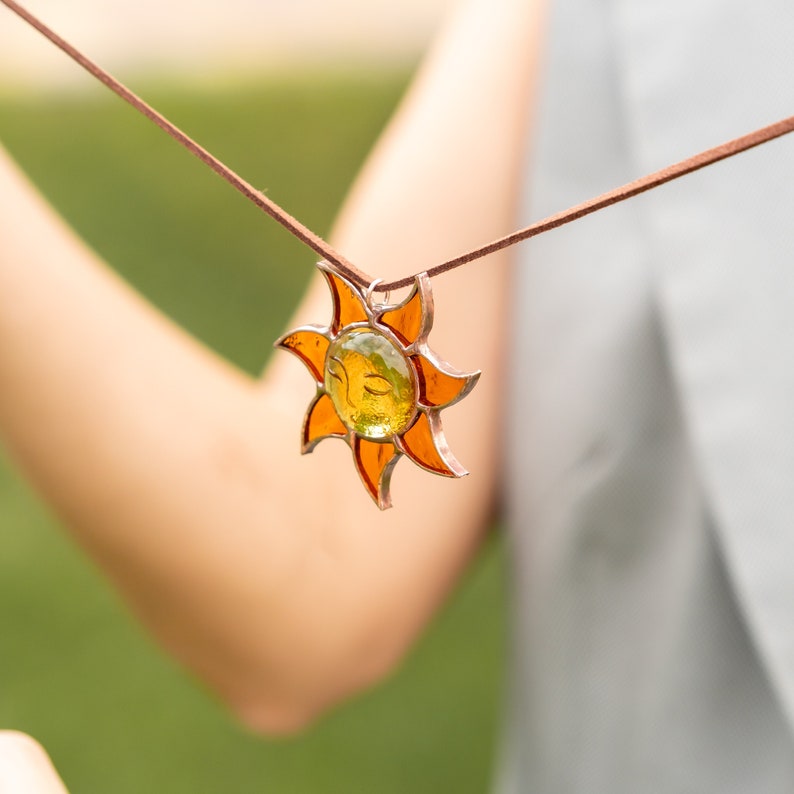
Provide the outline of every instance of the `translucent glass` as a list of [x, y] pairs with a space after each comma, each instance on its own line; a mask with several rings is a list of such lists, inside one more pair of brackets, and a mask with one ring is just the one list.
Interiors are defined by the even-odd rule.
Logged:
[[330, 436], [347, 436], [347, 430], [338, 417], [331, 400], [327, 394], [321, 394], [311, 406], [304, 423], [304, 436], [303, 440], [304, 450], [308, 451], [314, 447], [319, 440]]
[[436, 447], [428, 416], [422, 412], [413, 427], [402, 437], [403, 447], [410, 458], [423, 467], [436, 473], [446, 476], [454, 476], [454, 472], [446, 463]]
[[316, 331], [308, 329], [297, 329], [284, 337], [278, 342], [279, 346], [297, 355], [309, 369], [313, 376], [320, 384], [323, 380], [323, 369], [329, 343], [328, 339], [322, 334]]
[[363, 437], [375, 440], [388, 438], [407, 429], [415, 416], [416, 390], [415, 378], [412, 367], [397, 346], [379, 332], [365, 327], [345, 332], [329, 346], [325, 368], [325, 389], [333, 402], [335, 410], [346, 427]]
[[342, 279], [329, 271], [322, 270], [331, 290], [334, 306], [334, 314], [331, 326], [332, 333], [336, 334], [343, 328], [352, 323], [367, 321], [367, 314], [362, 300], [358, 293]]
[[457, 399], [465, 387], [469, 384], [471, 377], [466, 375], [461, 376], [451, 375], [440, 370], [430, 361], [423, 356], [419, 355], [412, 357], [417, 369], [420, 387], [420, 400], [422, 404], [431, 407], [444, 406]]
[[386, 312], [380, 317], [380, 322], [390, 328], [405, 345], [412, 344], [417, 338], [421, 329], [424, 312], [420, 294], [417, 289], [405, 304], [394, 309]]
[[356, 437], [353, 443], [354, 456], [357, 468], [364, 484], [372, 497], [381, 509], [390, 506], [389, 483], [391, 471], [397, 459], [394, 445], [389, 442], [376, 442]]

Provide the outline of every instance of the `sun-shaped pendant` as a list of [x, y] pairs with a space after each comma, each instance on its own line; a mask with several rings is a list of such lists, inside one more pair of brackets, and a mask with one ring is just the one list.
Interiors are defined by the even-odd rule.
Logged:
[[461, 373], [434, 356], [426, 341], [433, 323], [433, 301], [429, 277], [420, 273], [407, 299], [396, 305], [373, 304], [372, 297], [322, 263], [320, 267], [331, 291], [334, 311], [330, 327], [307, 325], [285, 334], [274, 345], [292, 352], [304, 362], [316, 382], [317, 392], [305, 416], [302, 432], [302, 453], [310, 453], [323, 438], [336, 437], [345, 439], [353, 451], [354, 462], [365, 488], [381, 510], [391, 506], [389, 488], [391, 473], [402, 454], [432, 473], [457, 478], [468, 474], [452, 454], [443, 435], [440, 411], [463, 398], [475, 385], [481, 373]]

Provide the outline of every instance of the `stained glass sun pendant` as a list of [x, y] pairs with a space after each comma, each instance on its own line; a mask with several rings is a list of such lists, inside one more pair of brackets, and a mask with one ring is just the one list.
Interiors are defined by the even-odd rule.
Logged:
[[436, 357], [426, 342], [433, 323], [433, 302], [430, 280], [425, 273], [417, 276], [409, 296], [397, 305], [373, 304], [372, 297], [322, 263], [318, 265], [329, 287], [333, 302], [333, 316], [330, 326], [304, 326], [287, 333], [274, 344], [299, 356], [314, 379], [318, 390], [305, 415], [302, 432], [302, 453], [310, 453], [321, 440], [334, 437], [346, 440], [353, 453], [354, 464], [368, 493], [381, 510], [391, 506], [389, 487], [391, 474], [400, 457], [404, 455], [426, 470], [443, 476], [460, 477], [468, 473], [451, 453], [443, 434], [440, 411], [465, 397], [478, 381], [480, 373], [460, 373]]

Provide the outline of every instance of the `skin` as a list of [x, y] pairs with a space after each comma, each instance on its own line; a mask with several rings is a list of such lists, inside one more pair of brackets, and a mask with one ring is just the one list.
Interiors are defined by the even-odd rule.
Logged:
[[27, 735], [13, 731], [0, 731], [0, 791], [4, 794], [67, 794], [67, 790], [55, 771], [47, 754], [37, 742]]
[[[475, 473], [459, 482], [433, 477], [404, 461], [391, 482], [396, 508], [379, 514], [357, 480], [346, 445], [327, 441], [305, 458], [297, 453], [299, 427], [313, 391], [303, 367], [292, 356], [277, 355], [260, 380], [250, 379], [203, 347], [134, 293], [60, 220], [8, 158], [0, 151], [0, 433], [14, 458], [89, 554], [97, 560], [143, 622], [167, 650], [211, 685], [245, 724], [262, 733], [285, 733], [299, 729], [340, 699], [371, 685], [394, 668], [450, 589], [481, 542], [498, 499], [499, 421], [503, 394], [510, 251], [434, 280], [436, 320], [430, 340], [434, 349], [461, 370], [484, 370], [472, 396], [444, 414], [444, 429], [456, 456]], [[353, 262], [389, 281], [508, 232], [514, 227], [542, 12], [539, 0], [467, 0], [456, 9], [404, 101], [367, 163], [339, 216], [331, 242]], [[330, 318], [326, 287], [317, 275], [289, 327]]]

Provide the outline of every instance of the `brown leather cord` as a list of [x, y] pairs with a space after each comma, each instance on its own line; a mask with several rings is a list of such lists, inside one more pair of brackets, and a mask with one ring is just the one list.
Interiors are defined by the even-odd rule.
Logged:
[[0, 0], [5, 5], [42, 34], [97, 79], [163, 130], [265, 212], [277, 221], [296, 237], [319, 254], [344, 276], [364, 285], [369, 284], [373, 279], [358, 270], [330, 245], [220, 161], [116, 79], [59, 36], [37, 18], [13, 0]]
[[[13, 0], [0, 0], [7, 7], [31, 25], [96, 78], [158, 126], [304, 243], [318, 253], [342, 275], [361, 286], [379, 292], [386, 292], [413, 284], [417, 274], [386, 283], [378, 282], [355, 267], [327, 243], [211, 154], [108, 73], [89, 59]], [[700, 153], [544, 219], [492, 242], [434, 266], [424, 271], [431, 277], [441, 274], [635, 196], [683, 176], [794, 131], [794, 115]]]
[[[426, 272], [428, 276], [432, 277], [448, 271], [561, 226], [657, 187], [685, 175], [794, 131], [794, 116], [784, 119], [700, 153], [551, 216], [481, 247], [429, 268]], [[378, 285], [377, 290], [388, 290], [408, 286], [413, 283], [414, 276]]]

